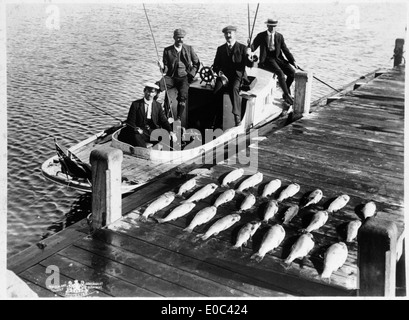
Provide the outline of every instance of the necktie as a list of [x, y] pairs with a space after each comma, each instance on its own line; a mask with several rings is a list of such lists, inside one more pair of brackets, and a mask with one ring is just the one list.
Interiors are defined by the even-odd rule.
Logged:
[[145, 104], [145, 114], [147, 119], [150, 119], [151, 118], [150, 109], [151, 106], [149, 104]]
[[269, 43], [268, 47], [269, 45], [269, 50], [272, 51], [274, 50], [273, 38], [272, 34], [269, 34]]

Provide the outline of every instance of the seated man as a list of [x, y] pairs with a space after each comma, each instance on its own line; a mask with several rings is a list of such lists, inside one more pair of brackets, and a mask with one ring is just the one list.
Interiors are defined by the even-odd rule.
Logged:
[[121, 131], [118, 138], [121, 141], [129, 144], [133, 146], [147, 147], [146, 143], [150, 141], [150, 137], [153, 130], [162, 128], [169, 132], [171, 139], [175, 142], [177, 141], [176, 134], [173, 132], [160, 103], [154, 100], [158, 93], [159, 87], [155, 84], [146, 82], [144, 90], [144, 98], [132, 102], [125, 125], [126, 125]]
[[186, 32], [182, 29], [176, 29], [173, 36], [174, 44], [165, 48], [163, 54], [163, 62], [159, 61], [160, 70], [166, 75], [157, 83], [160, 87], [160, 92], [166, 89], [176, 88], [178, 92], [178, 96], [177, 98], [178, 102], [176, 119], [180, 121], [186, 106], [186, 102], [188, 95], [189, 85], [193, 80], [200, 66], [200, 61], [192, 46], [184, 44], [183, 40], [186, 34]]

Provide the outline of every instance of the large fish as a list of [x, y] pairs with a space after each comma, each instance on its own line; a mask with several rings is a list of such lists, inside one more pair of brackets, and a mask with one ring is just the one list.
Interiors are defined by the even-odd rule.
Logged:
[[370, 201], [364, 205], [362, 209], [362, 213], [364, 217], [364, 219], [366, 219], [373, 216], [376, 212], [376, 204], [372, 201]]
[[277, 179], [271, 181], [265, 185], [262, 194], [261, 198], [266, 198], [277, 190], [281, 187], [281, 180]]
[[217, 235], [218, 233], [227, 229], [233, 225], [235, 223], [241, 219], [239, 218], [241, 218], [239, 214], [230, 214], [218, 220], [211, 226], [210, 227], [206, 233], [197, 235], [197, 237], [201, 238], [202, 240], [206, 240], [213, 235]]
[[318, 229], [326, 223], [328, 219], [328, 212], [326, 211], [319, 211], [314, 214], [310, 223], [304, 230], [304, 232], [311, 232]]
[[304, 205], [303, 206], [304, 208], [310, 205], [318, 203], [322, 198], [323, 197], [323, 193], [322, 190], [318, 189], [315, 190], [309, 194]]
[[235, 195], [235, 191], [233, 189], [229, 189], [223, 192], [223, 193], [219, 195], [214, 204], [215, 207], [217, 207], [223, 204], [228, 202], [233, 199]]
[[358, 233], [359, 228], [361, 227], [362, 223], [360, 220], [352, 220], [354, 221], [350, 221], [347, 225], [346, 236], [346, 242], [352, 242], [356, 237]]
[[215, 206], [210, 206], [205, 208], [204, 208], [197, 212], [195, 216], [191, 222], [190, 222], [189, 226], [182, 230], [191, 233], [195, 227], [203, 224], [209, 221], [216, 215], [217, 209]]
[[193, 178], [192, 178], [181, 185], [178, 191], [177, 196], [182, 196], [182, 194], [190, 190], [194, 187], [196, 186], [196, 177], [195, 177]]
[[281, 225], [277, 224], [275, 225], [270, 227], [269, 229], [264, 236], [260, 247], [257, 253], [253, 254], [250, 258], [250, 259], [254, 259], [258, 262], [260, 262], [264, 257], [267, 253], [273, 250], [279, 246], [283, 240], [285, 236], [285, 231], [284, 229]]
[[282, 190], [277, 200], [279, 202], [280, 202], [295, 195], [300, 189], [300, 185], [296, 183], [293, 183], [289, 185], [283, 190]]
[[329, 212], [335, 212], [341, 209], [347, 204], [350, 199], [350, 198], [348, 195], [344, 194], [339, 196], [336, 199], [332, 201], [327, 210]]
[[273, 200], [270, 200], [267, 204], [266, 208], [264, 213], [263, 222], [267, 222], [274, 217], [274, 216], [278, 211], [278, 205], [277, 201]]
[[173, 209], [165, 218], [157, 218], [156, 220], [160, 223], [164, 223], [170, 221], [175, 220], [185, 215], [191, 211], [195, 206], [196, 204], [192, 202], [188, 202], [183, 204], [182, 204]]
[[241, 212], [249, 209], [254, 205], [256, 201], [256, 197], [252, 194], [248, 194], [244, 199], [241, 204], [240, 207], [239, 212]]
[[250, 222], [246, 224], [239, 230], [237, 237], [235, 245], [231, 248], [235, 249], [242, 248], [242, 245], [246, 245], [248, 240], [251, 239], [251, 238], [260, 226], [262, 222]]
[[146, 219], [151, 215], [154, 214], [167, 206], [172, 203], [175, 198], [175, 193], [171, 191], [165, 193], [155, 200], [149, 204], [142, 215], [143, 218]]
[[299, 210], [299, 206], [297, 205], [292, 205], [288, 207], [284, 214], [283, 224], [288, 224], [297, 214]]
[[225, 187], [229, 185], [228, 184], [235, 181], [241, 177], [242, 177], [244, 173], [244, 169], [242, 168], [238, 168], [228, 173], [223, 180], [221, 186]]
[[291, 248], [291, 252], [285, 260], [285, 264], [289, 265], [296, 259], [303, 258], [311, 251], [315, 244], [311, 233], [306, 233], [301, 235], [293, 245]]
[[241, 192], [249, 188], [253, 187], [258, 184], [262, 182], [263, 178], [263, 174], [261, 172], [257, 172], [243, 181], [239, 186], [237, 189], [237, 191]]
[[214, 183], [209, 183], [197, 191], [186, 200], [184, 201], [182, 201], [182, 203], [193, 202], [198, 201], [207, 197], [212, 194], [216, 190], [218, 186]]
[[348, 250], [346, 244], [343, 242], [339, 242], [331, 245], [327, 250], [324, 255], [324, 268], [320, 278], [330, 278], [331, 274], [335, 271], [339, 269], [345, 262], [347, 258], [348, 254]]

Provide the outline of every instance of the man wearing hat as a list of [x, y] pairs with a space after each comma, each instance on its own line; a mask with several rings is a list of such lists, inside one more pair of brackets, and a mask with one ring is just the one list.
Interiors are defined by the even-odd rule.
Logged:
[[200, 66], [200, 61], [192, 46], [182, 43], [186, 33], [183, 29], [176, 29], [173, 36], [174, 44], [165, 48], [163, 54], [163, 62], [159, 61], [159, 65], [164, 76], [158, 83], [161, 91], [165, 90], [165, 82], [168, 89], [176, 87], [178, 92], [177, 120], [180, 120], [186, 106], [186, 102], [188, 95], [189, 86], [197, 72]]
[[150, 137], [153, 130], [162, 128], [169, 132], [171, 138], [174, 142], [177, 140], [176, 135], [172, 130], [160, 103], [155, 100], [159, 90], [159, 86], [150, 82], [145, 84], [144, 91], [144, 98], [132, 102], [131, 106], [129, 110], [127, 119], [125, 122], [125, 126], [121, 131], [118, 137], [119, 140], [134, 146], [146, 147], [146, 143], [150, 141]]
[[213, 71], [218, 75], [213, 92], [216, 97], [223, 91], [221, 89], [226, 86], [230, 96], [233, 106], [232, 112], [234, 116], [236, 126], [240, 125], [241, 121], [241, 108], [239, 92], [242, 80], [247, 78], [246, 72], [245, 70], [246, 66], [251, 67], [253, 66], [253, 62], [249, 57], [246, 46], [236, 41], [236, 35], [237, 27], [229, 25], [222, 29], [222, 31], [226, 40], [226, 43], [218, 47], [217, 50], [213, 65]]
[[[294, 80], [295, 70], [291, 65], [297, 68], [294, 57], [286, 46], [283, 35], [275, 31], [278, 21], [271, 19], [266, 20], [267, 30], [258, 34], [251, 45], [251, 50], [254, 51], [260, 46], [260, 57], [258, 66], [263, 69], [267, 70], [276, 74], [278, 77], [279, 84], [283, 91], [283, 98], [289, 105], [293, 104], [293, 99], [290, 90], [291, 85]], [[283, 52], [285, 56], [284, 59]]]

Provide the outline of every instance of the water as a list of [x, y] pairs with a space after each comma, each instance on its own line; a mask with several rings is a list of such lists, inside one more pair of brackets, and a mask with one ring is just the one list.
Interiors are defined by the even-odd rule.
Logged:
[[[158, 80], [159, 75], [156, 63], [157, 55], [143, 8], [140, 4], [95, 5], [91, 4], [73, 5], [67, 4], [49, 5], [7, 4], [7, 124], [8, 128], [7, 189], [7, 255], [12, 255], [82, 218], [90, 211], [90, 196], [47, 181], [41, 174], [40, 167], [42, 162], [54, 154], [53, 136], [66, 147], [74, 144], [114, 123], [113, 119], [89, 105], [86, 101], [106, 110], [121, 119], [125, 118], [131, 102], [141, 97], [144, 82]], [[313, 70], [315, 76], [336, 88], [380, 67], [391, 67], [395, 39], [405, 37], [406, 17], [406, 3], [352, 4], [327, 3], [321, 4], [286, 4], [280, 2], [271, 4], [261, 3], [253, 36], [266, 28], [264, 23], [270, 16], [279, 20], [278, 31], [282, 33], [298, 64], [305, 70]], [[173, 43], [173, 30], [180, 27], [188, 31], [184, 42], [193, 45], [205, 67], [212, 64], [216, 48], [225, 41], [221, 29], [229, 23], [238, 26], [238, 41], [245, 43], [248, 36], [247, 3], [201, 4], [153, 3], [146, 6], [160, 56], [164, 47]], [[313, 85], [313, 100], [332, 90], [314, 80]], [[256, 6], [253, 2], [250, 14], [253, 20]], [[59, 19], [53, 19], [55, 12], [59, 13]]]

